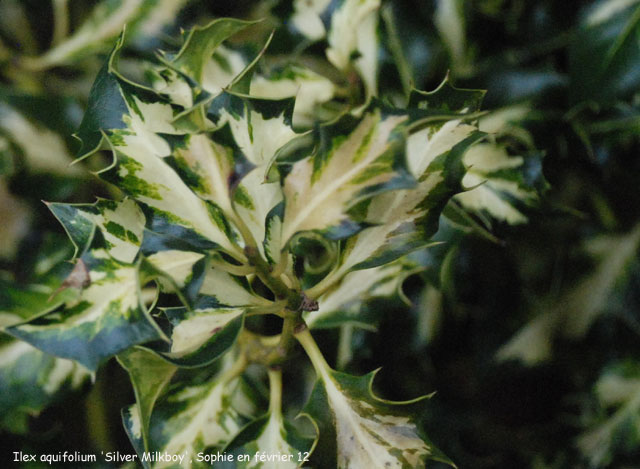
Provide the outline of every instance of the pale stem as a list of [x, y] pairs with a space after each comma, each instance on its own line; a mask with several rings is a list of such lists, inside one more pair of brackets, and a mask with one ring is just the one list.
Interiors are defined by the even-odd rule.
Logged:
[[54, 27], [52, 41], [52, 47], [58, 44], [68, 35], [69, 27], [68, 0], [53, 0]]
[[294, 336], [302, 346], [310, 360], [318, 377], [324, 381], [329, 378], [328, 371], [331, 369], [325, 359], [317, 344], [313, 338], [308, 328], [305, 328]]
[[350, 324], [346, 324], [341, 326], [339, 339], [337, 359], [337, 369], [343, 370], [347, 364], [351, 361], [352, 357], [352, 349], [351, 345], [353, 334], [353, 330], [354, 326]]
[[269, 368], [268, 373], [270, 388], [270, 394], [269, 413], [272, 415], [281, 416], [282, 389], [282, 374], [281, 370], [277, 369]]

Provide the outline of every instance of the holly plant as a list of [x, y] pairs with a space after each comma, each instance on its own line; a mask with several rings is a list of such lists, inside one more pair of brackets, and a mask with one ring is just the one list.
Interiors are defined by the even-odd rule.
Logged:
[[[72, 373], [87, 376], [114, 355], [130, 376], [137, 401], [121, 413], [127, 434], [145, 467], [298, 467], [315, 457], [326, 467], [357, 468], [389, 467], [422, 468], [431, 460], [454, 466], [425, 436], [416, 409], [425, 405], [429, 395], [402, 402], [387, 401], [373, 393], [375, 371], [359, 377], [332, 368], [333, 353], [315, 342], [320, 329], [348, 327], [376, 328], [363, 305], [367, 300], [397, 292], [406, 277], [426, 268], [414, 251], [431, 246], [444, 208], [461, 219], [472, 220], [466, 209], [521, 221], [511, 203], [531, 196], [515, 173], [522, 162], [479, 128], [481, 91], [456, 89], [445, 79], [434, 92], [410, 91], [382, 99], [377, 95], [379, 1], [345, 1], [324, 12], [298, 1], [288, 23], [292, 31], [322, 48], [327, 60], [319, 67], [295, 59], [268, 62], [269, 37], [261, 50], [238, 47], [238, 38], [261, 23], [222, 18], [184, 33], [182, 47], [176, 52], [159, 52], [154, 63], [129, 61], [126, 71], [137, 69], [135, 81], [118, 66], [126, 34], [121, 35], [93, 83], [84, 117], [76, 135], [81, 142], [79, 159], [109, 156], [96, 176], [113, 186], [114, 200], [100, 198], [93, 204], [47, 203], [75, 246], [74, 267], [38, 314], [6, 327], [6, 333], [72, 365], [58, 369], [60, 383]], [[305, 406], [296, 406], [296, 399], [282, 399], [288, 387], [307, 398]]]

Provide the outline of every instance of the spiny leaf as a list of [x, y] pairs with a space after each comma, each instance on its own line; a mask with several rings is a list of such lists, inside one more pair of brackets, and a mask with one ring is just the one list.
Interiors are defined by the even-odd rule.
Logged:
[[515, 156], [509, 156], [504, 146], [494, 143], [483, 143], [473, 146], [464, 156], [464, 164], [469, 168], [463, 180], [463, 185], [472, 189], [456, 195], [455, 199], [464, 207], [475, 212], [486, 212], [495, 219], [512, 224], [525, 223], [528, 219], [520, 205], [526, 206], [534, 204], [538, 199], [536, 190], [527, 184], [522, 173], [525, 161], [523, 157]]
[[141, 347], [134, 347], [117, 356], [119, 363], [128, 371], [136, 396], [136, 406], [140, 422], [140, 427], [144, 450], [148, 451], [149, 447], [148, 440], [150, 418], [157, 399], [163, 391], [177, 370], [175, 366], [162, 359], [155, 354]]
[[91, 284], [80, 292], [76, 300], [67, 302], [65, 310], [52, 312], [23, 323], [7, 328], [7, 332], [16, 337], [30, 343], [44, 351], [61, 357], [75, 359], [93, 372], [102, 361], [134, 344], [144, 342], [159, 337], [160, 332], [148, 315], [139, 297], [140, 273], [137, 265], [123, 263], [112, 258], [103, 250], [94, 250], [86, 253], [81, 259], [88, 267]]
[[195, 367], [207, 365], [224, 355], [234, 344], [244, 324], [244, 309], [236, 308], [225, 308], [208, 306], [206, 297], [192, 310], [184, 308], [169, 308], [165, 310], [165, 314], [174, 326], [170, 335], [171, 346], [168, 352], [157, 350], [168, 361], [182, 367]]
[[95, 204], [74, 204], [52, 203], [46, 204], [63, 226], [76, 248], [76, 256], [85, 252], [93, 240], [93, 230], [97, 227], [102, 233], [109, 247], [109, 254], [120, 261], [132, 263], [140, 248], [145, 221], [143, 213], [133, 200], [129, 199], [117, 202], [100, 198]]
[[434, 135], [434, 140], [438, 139], [438, 132], [445, 130], [444, 142], [432, 142], [434, 147], [427, 146], [423, 158], [417, 159], [413, 169], [419, 174], [417, 186], [412, 189], [383, 193], [373, 198], [366, 207], [366, 218], [372, 225], [346, 241], [338, 267], [310, 290], [310, 294], [315, 295], [324, 291], [350, 271], [374, 267], [390, 262], [415, 249], [427, 246], [430, 242], [430, 236], [436, 231], [439, 216], [449, 199], [462, 190], [461, 182], [466, 170], [463, 164], [463, 156], [469, 147], [484, 137], [483, 133], [475, 131], [473, 127], [465, 125], [464, 132], [450, 131], [444, 124]]
[[265, 99], [242, 95], [225, 91], [212, 101], [207, 111], [207, 117], [218, 127], [228, 124], [232, 133], [234, 145], [249, 162], [256, 166], [264, 168], [272, 161], [278, 150], [298, 135], [292, 130], [292, 118], [295, 100], [291, 98], [277, 99]]
[[354, 271], [347, 274], [337, 286], [318, 298], [319, 310], [307, 313], [304, 318], [308, 326], [313, 329], [338, 327], [344, 324], [354, 324], [360, 327], [369, 328], [376, 327], [366, 318], [362, 318], [360, 314], [363, 303], [370, 298], [388, 296], [397, 293], [411, 268], [407, 261], [401, 260], [382, 266], [368, 269]]
[[335, 371], [328, 366], [307, 330], [297, 336], [314, 365], [318, 378], [304, 411], [318, 422], [322, 436], [333, 427], [336, 435], [338, 450], [336, 468], [363, 467], [375, 467], [424, 468], [427, 460], [436, 460], [456, 467], [453, 463], [430, 443], [420, 430], [411, 415], [411, 407], [428, 396], [405, 402], [394, 402], [383, 400], [373, 395], [371, 386], [376, 372], [360, 377], [353, 376]]
[[331, 80], [311, 70], [295, 64], [288, 64], [280, 69], [272, 70], [268, 76], [256, 75], [251, 82], [250, 88], [251, 94], [262, 98], [279, 99], [296, 97], [293, 113], [292, 122], [294, 127], [311, 126], [317, 119], [316, 107], [329, 101], [333, 98], [336, 88]]
[[[115, 69], [115, 61], [122, 43], [121, 38], [97, 79], [90, 97], [89, 109], [78, 133], [83, 142], [82, 153], [88, 154], [95, 150], [104, 136], [112, 149], [114, 158], [113, 164], [99, 173], [102, 178], [117, 185], [126, 193], [148, 207], [147, 224], [152, 231], [167, 232], [166, 224], [177, 224], [188, 238], [189, 231], [240, 259], [245, 257], [229, 238], [230, 234], [226, 221], [217, 207], [202, 200], [187, 186], [176, 171], [164, 159], [172, 154], [174, 149], [184, 144], [179, 130], [173, 126], [173, 107], [165, 102], [152, 91], [134, 84], [121, 77]], [[110, 103], [106, 107], [101, 104], [105, 99]]]
[[331, 237], [339, 238], [352, 233], [356, 227], [347, 213], [355, 204], [380, 192], [409, 186], [413, 183], [402, 170], [404, 154], [404, 137], [402, 131], [404, 116], [384, 115], [377, 109], [365, 114], [361, 122], [355, 128], [346, 126], [344, 121], [329, 126], [320, 127], [319, 134], [320, 143], [315, 154], [294, 164], [293, 169], [284, 181], [284, 192], [286, 203], [282, 231], [282, 242], [286, 243], [298, 232], [310, 230], [323, 231]]
[[184, 44], [180, 50], [172, 60], [174, 66], [194, 79], [199, 83], [202, 83], [206, 65], [211, 58], [214, 52], [222, 42], [234, 34], [254, 23], [250, 22], [228, 18], [217, 19], [202, 27], [194, 27], [187, 34]]
[[[239, 387], [238, 368], [227, 363], [217, 375], [204, 383], [196, 377], [191, 382], [188, 378], [168, 388], [158, 400], [151, 416], [150, 429], [149, 450], [176, 455], [179, 459], [178, 467], [186, 469], [210, 467], [210, 463], [198, 462], [196, 457], [199, 452], [207, 453], [212, 452], [229, 442], [246, 421], [233, 406], [232, 396], [243, 389]], [[140, 452], [140, 427], [139, 412], [134, 408], [123, 413], [125, 425], [142, 462], [144, 454]], [[175, 463], [169, 462], [145, 462], [145, 467], [157, 469], [167, 467], [175, 467]]]

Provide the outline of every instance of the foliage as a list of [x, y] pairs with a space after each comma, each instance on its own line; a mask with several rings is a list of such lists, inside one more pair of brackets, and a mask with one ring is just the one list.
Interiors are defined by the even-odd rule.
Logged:
[[[121, 406], [125, 431], [139, 458], [154, 452], [182, 455], [181, 467], [211, 466], [201, 455], [234, 455], [236, 462], [215, 462], [215, 467], [262, 467], [259, 460], [237, 461], [244, 454], [279, 455], [263, 467], [298, 467], [308, 459], [313, 467], [425, 467], [458, 464], [462, 467], [600, 467], [630, 463], [638, 452], [637, 317], [637, 256], [639, 237], [634, 171], [637, 167], [638, 1], [575, 2], [575, 16], [566, 16], [554, 1], [351, 1], [240, 2], [234, 7], [210, 6], [198, 1], [101, 1], [92, 6], [52, 0], [52, 23], [25, 2], [10, 0], [0, 6], [0, 210], [3, 214], [0, 289], [0, 401], [2, 429], [22, 436], [9, 440], [30, 447], [32, 427], [98, 381], [87, 399], [91, 442], [79, 441], [85, 451], [130, 450], [103, 414]], [[123, 398], [103, 391], [108, 376], [124, 376], [112, 358], [127, 372], [133, 392]], [[65, 245], [55, 217], [72, 242]], [[163, 462], [145, 462], [143, 467], [164, 467]]]

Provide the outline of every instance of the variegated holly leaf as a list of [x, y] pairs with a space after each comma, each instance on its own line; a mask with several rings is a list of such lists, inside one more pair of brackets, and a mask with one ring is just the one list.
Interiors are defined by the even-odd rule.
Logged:
[[229, 274], [214, 265], [206, 271], [200, 290], [200, 293], [210, 306], [221, 307], [241, 307], [246, 308], [272, 306], [272, 302], [256, 294], [247, 283], [246, 279]]
[[132, 264], [113, 259], [105, 249], [93, 249], [85, 253], [78, 261], [83, 263], [87, 270], [86, 279], [71, 285], [78, 292], [72, 300], [67, 301], [65, 308], [36, 317], [24, 323], [7, 328], [8, 333], [32, 344], [47, 353], [76, 360], [93, 371], [106, 359], [134, 345], [163, 337], [163, 333], [149, 315], [140, 292], [141, 287], [151, 280], [156, 279], [170, 291], [185, 290], [184, 298], [189, 299], [190, 282], [197, 284], [202, 280], [193, 272], [198, 269], [202, 254], [164, 251]]
[[282, 216], [281, 209], [284, 196], [279, 182], [269, 182], [265, 181], [264, 169], [259, 167], [249, 172], [239, 183], [234, 193], [234, 209], [247, 227], [258, 247], [262, 256], [271, 262], [276, 262], [280, 259], [281, 233], [281, 224]]
[[497, 351], [497, 358], [501, 360], [519, 359], [527, 365], [534, 365], [551, 357], [554, 338], [561, 336], [571, 339], [578, 339], [584, 336], [597, 318], [608, 311], [609, 302], [616, 288], [623, 284], [631, 266], [637, 263], [638, 250], [640, 246], [640, 225], [636, 225], [630, 232], [619, 235], [602, 235], [587, 241], [583, 247], [595, 262], [594, 268], [574, 285], [568, 288], [557, 298], [546, 298], [537, 308], [539, 314], [523, 327], [505, 344]]
[[[186, 34], [183, 46], [175, 56], [170, 58], [171, 65], [197, 82], [204, 85], [206, 75], [214, 82], [218, 69], [208, 70], [209, 65], [214, 54], [224, 40], [254, 23], [231, 18], [219, 18], [202, 27], [197, 26], [189, 30]], [[209, 91], [211, 88], [204, 87]]]
[[232, 150], [214, 141], [203, 134], [193, 134], [186, 136], [185, 142], [177, 148], [173, 154], [166, 159], [176, 170], [186, 184], [201, 198], [215, 203], [223, 212], [228, 214], [232, 212], [231, 201], [231, 183], [233, 179], [235, 162]]
[[334, 96], [336, 87], [331, 80], [307, 68], [294, 64], [288, 64], [280, 69], [272, 70], [268, 76], [256, 75], [252, 79], [250, 87], [251, 95], [264, 98], [279, 99], [296, 97], [292, 120], [294, 127], [310, 127], [316, 120], [318, 116], [317, 107], [331, 100]]
[[[10, 142], [16, 147], [30, 172], [35, 173], [50, 173], [69, 176], [79, 176], [82, 171], [79, 166], [70, 166], [73, 160], [63, 138], [57, 133], [41, 124], [34, 121], [6, 102], [0, 102], [0, 136], [5, 136], [7, 143]], [[41, 105], [43, 104], [34, 102], [30, 105]]]
[[332, 433], [337, 442], [337, 463], [335, 467], [341, 468], [358, 467], [377, 467], [424, 468], [428, 460], [439, 461], [456, 467], [451, 461], [432, 445], [420, 429], [415, 419], [415, 411], [412, 407], [430, 396], [425, 396], [411, 401], [401, 402], [393, 402], [377, 398], [371, 390], [376, 371], [360, 377], [350, 375], [332, 370], [327, 364], [308, 330], [296, 335], [313, 363], [318, 379], [303, 412], [313, 418], [319, 425], [321, 438], [325, 438]]
[[599, 406], [599, 411], [595, 414], [590, 426], [577, 440], [577, 445], [582, 454], [587, 458], [592, 467], [608, 467], [613, 455], [634, 451], [640, 443], [640, 371], [636, 363], [632, 361], [618, 363], [606, 369], [595, 385], [595, 392]]
[[378, 25], [380, 0], [344, 0], [332, 14], [331, 25], [328, 35], [329, 47], [326, 52], [328, 60], [340, 70], [347, 71], [352, 67], [358, 72], [364, 82], [367, 99], [377, 94], [378, 58]]
[[149, 451], [175, 455], [178, 459], [178, 464], [171, 462], [149, 460], [149, 453], [140, 451], [141, 433], [140, 413], [135, 406], [123, 412], [125, 427], [144, 467], [157, 469], [167, 467], [195, 468], [212, 467], [210, 463], [198, 461], [197, 456], [200, 451], [207, 454], [223, 446], [231, 440], [247, 421], [233, 406], [232, 396], [242, 390], [237, 376], [240, 370], [237, 366], [226, 363], [218, 375], [203, 382], [199, 375], [187, 381], [179, 381], [171, 385], [157, 401], [150, 419]]
[[361, 316], [363, 303], [372, 298], [390, 296], [399, 292], [404, 281], [411, 272], [412, 267], [409, 262], [403, 259], [378, 267], [350, 272], [342, 280], [338, 285], [318, 298], [319, 310], [306, 313], [304, 317], [306, 324], [313, 329], [338, 327], [344, 324], [352, 324], [359, 327], [371, 329], [376, 327], [369, 318]]
[[[282, 387], [280, 371], [269, 370], [270, 392], [271, 397], [269, 412], [265, 415], [255, 420], [242, 429], [224, 449], [224, 454], [233, 455], [235, 462], [231, 464], [219, 463], [220, 467], [249, 468], [296, 468], [302, 466], [312, 452], [317, 438], [304, 436], [291, 424], [284, 419], [281, 410]], [[241, 455], [250, 455], [249, 460], [244, 461], [237, 458]]]
[[227, 308], [211, 305], [211, 299], [203, 298], [192, 310], [182, 307], [165, 309], [165, 314], [173, 326], [170, 336], [171, 341], [170, 348], [166, 351], [156, 349], [165, 359], [181, 367], [195, 367], [207, 365], [224, 355], [235, 343], [244, 323], [244, 316], [245, 310], [241, 308]]
[[462, 182], [466, 169], [463, 163], [463, 157], [468, 148], [484, 137], [484, 133], [479, 132], [472, 126], [452, 121], [432, 130], [430, 139], [425, 134], [426, 145], [420, 148], [420, 158], [411, 154], [415, 151], [409, 148], [412, 171], [418, 180], [417, 186], [412, 189], [383, 193], [373, 198], [366, 208], [366, 218], [372, 225], [346, 241], [336, 268], [320, 282], [306, 293], [316, 298], [350, 271], [374, 267], [388, 263], [415, 249], [427, 246], [431, 243], [430, 236], [436, 231], [439, 217], [444, 207], [451, 197], [463, 190]]
[[[132, 83], [121, 76], [114, 67], [122, 41], [122, 36], [95, 82], [89, 101], [89, 109], [77, 134], [83, 144], [80, 154], [87, 155], [96, 150], [104, 137], [113, 151], [113, 164], [99, 173], [100, 177], [114, 184], [142, 204], [147, 220], [147, 229], [166, 238], [178, 238], [197, 247], [209, 249], [217, 247], [240, 260], [245, 259], [242, 251], [231, 241], [232, 233], [218, 206], [202, 199], [193, 192], [166, 158], [170, 156], [175, 149], [185, 145], [185, 138], [173, 124], [174, 112], [172, 105], [163, 101], [155, 92]], [[109, 96], [108, 106], [104, 106], [105, 96]]]
[[431, 92], [413, 91], [410, 97], [410, 107], [407, 111], [410, 133], [406, 141], [406, 163], [411, 176], [418, 182], [411, 188], [380, 193], [358, 208], [364, 223], [371, 225], [345, 242], [335, 269], [306, 293], [315, 298], [337, 282], [350, 271], [378, 266], [392, 261], [411, 251], [428, 245], [432, 234], [436, 231], [440, 214], [452, 196], [463, 191], [462, 180], [467, 170], [463, 160], [466, 151], [484, 137], [484, 133], [478, 131], [477, 126], [467, 122], [476, 118], [484, 92], [453, 88], [446, 78], [437, 89]]
[[277, 99], [264, 99], [247, 96], [225, 91], [213, 100], [207, 109], [207, 116], [217, 128], [228, 123], [233, 139], [233, 145], [251, 164], [265, 169], [270, 164], [278, 151], [298, 135], [292, 130], [292, 118], [295, 100], [291, 98]]
[[[234, 455], [235, 463], [216, 463], [218, 467], [251, 468], [295, 469], [302, 466], [310, 455], [315, 439], [302, 436], [294, 426], [272, 414], [268, 414], [253, 421], [242, 429], [240, 433], [225, 447], [224, 454]], [[239, 455], [250, 455], [247, 461], [237, 459]]]
[[83, 254], [93, 241], [94, 229], [98, 229], [102, 232], [108, 247], [109, 254], [121, 262], [133, 262], [140, 248], [141, 244], [145, 220], [143, 213], [133, 200], [127, 198], [121, 202], [103, 199], [99, 199], [95, 204], [74, 204], [52, 203], [46, 204], [63, 226], [76, 249], [75, 256]]
[[[158, 32], [164, 26], [173, 22], [176, 14], [184, 5], [187, 0], [103, 0], [97, 4], [88, 18], [75, 30], [73, 34], [57, 44], [42, 56], [25, 58], [24, 63], [27, 68], [38, 70], [42, 70], [57, 66], [68, 65], [97, 50], [108, 48], [109, 41], [113, 40], [123, 29], [126, 24], [132, 36], [139, 34], [145, 36], [150, 36]], [[64, 10], [57, 14], [67, 14]]]
[[351, 235], [361, 227], [348, 212], [358, 203], [382, 192], [411, 186], [413, 182], [404, 169], [404, 141], [403, 126], [406, 116], [385, 114], [378, 109], [372, 108], [355, 127], [348, 116], [333, 124], [319, 127], [318, 146], [313, 156], [296, 162], [284, 182], [285, 210], [282, 225], [282, 243], [286, 244], [295, 234], [305, 231], [319, 231], [331, 238], [338, 239]]
[[176, 293], [185, 305], [191, 305], [197, 300], [207, 267], [207, 258], [202, 254], [188, 251], [172, 250], [165, 250], [150, 255], [143, 260], [142, 265], [149, 276], [154, 278], [163, 292], [168, 293]]
[[[133, 407], [138, 414], [139, 422], [139, 433], [135, 431], [134, 436], [139, 434], [143, 444], [143, 451], [148, 451], [148, 438], [150, 418], [156, 401], [177, 371], [177, 367], [148, 350], [141, 347], [134, 347], [117, 356], [119, 363], [127, 370], [133, 386], [136, 398], [136, 403]], [[130, 419], [136, 417], [130, 416]]]
[[365, 86], [367, 98], [377, 95], [378, 54], [378, 16], [380, 5], [380, 0], [342, 0], [338, 2], [332, 2], [328, 0], [316, 0], [312, 1], [296, 0], [294, 4], [294, 13], [291, 18], [291, 24], [300, 33], [313, 42], [325, 38], [329, 46], [326, 52], [327, 58], [335, 67], [344, 72], [348, 73], [354, 70], [359, 74]]
[[4, 340], [5, 335], [0, 342], [0, 410], [1, 419], [0, 425], [13, 431], [27, 431], [26, 419], [30, 416], [36, 415], [69, 391], [78, 389], [86, 380], [90, 374], [88, 370], [74, 361], [55, 357], [47, 354], [23, 341], [10, 339]]
[[525, 159], [520, 156], [510, 156], [504, 146], [496, 143], [485, 142], [474, 146], [464, 156], [464, 164], [469, 168], [463, 179], [463, 185], [472, 189], [454, 196], [456, 200], [465, 208], [473, 212], [486, 213], [494, 219], [512, 224], [525, 223], [528, 219], [524, 212], [523, 207], [534, 205], [538, 198], [538, 194], [534, 187], [525, 181]]

